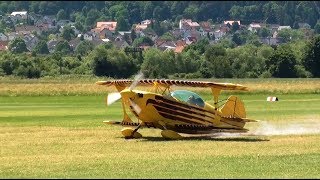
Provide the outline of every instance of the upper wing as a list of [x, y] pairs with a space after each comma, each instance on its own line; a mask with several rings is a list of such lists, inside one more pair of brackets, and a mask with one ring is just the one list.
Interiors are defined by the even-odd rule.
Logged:
[[[155, 84], [157, 84], [163, 86], [169, 86], [174, 85], [178, 86], [199, 87], [204, 87], [215, 88], [223, 90], [248, 90], [247, 87], [238, 84], [226, 83], [207, 82], [203, 81], [196, 81], [178, 80], [158, 79], [141, 79], [143, 80], [139, 80], [137, 85], [146, 86], [151, 86]], [[105, 85], [110, 86], [112, 85], [124, 87], [130, 86], [134, 80], [129, 80], [123, 79], [121, 80], [114, 80], [100, 81], [96, 82], [96, 84], [101, 85]]]

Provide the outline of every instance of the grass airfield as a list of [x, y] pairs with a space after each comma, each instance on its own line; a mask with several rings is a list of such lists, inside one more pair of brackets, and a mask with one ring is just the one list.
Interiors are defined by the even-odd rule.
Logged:
[[[41, 83], [35, 91], [39, 91], [36, 95], [32, 95], [32, 88], [27, 91], [19, 88], [32, 83], [24, 80], [12, 82], [1, 80], [0, 86], [0, 178], [7, 178], [320, 178], [320, 112], [319, 79], [309, 81], [298, 79], [296, 84], [310, 84], [307, 90], [281, 92], [273, 89], [261, 89], [260, 91], [237, 94], [244, 102], [247, 112], [247, 118], [262, 120], [258, 123], [247, 124], [247, 128], [258, 134], [257, 136], [197, 137], [187, 137], [183, 140], [169, 141], [162, 138], [158, 129], [140, 129], [139, 131], [144, 137], [140, 139], [125, 140], [120, 133], [122, 126], [108, 126], [101, 122], [105, 120], [119, 120], [123, 117], [119, 101], [106, 108], [104, 103], [105, 89], [83, 89], [82, 93], [74, 93], [82, 87], [64, 91], [60, 94], [50, 94], [48, 89], [59, 91], [52, 84], [62, 87], [65, 82], [51, 83], [44, 83], [46, 91], [41, 91]], [[279, 97], [279, 102], [266, 102], [267, 96], [275, 96]], [[202, 96], [210, 101], [210, 94], [199, 90]], [[250, 81], [240, 80], [240, 84], [253, 83]], [[222, 94], [221, 99], [225, 99], [230, 93]], [[19, 89], [11, 89], [11, 93], [6, 90], [10, 86]], [[260, 80], [263, 85], [265, 80]]]

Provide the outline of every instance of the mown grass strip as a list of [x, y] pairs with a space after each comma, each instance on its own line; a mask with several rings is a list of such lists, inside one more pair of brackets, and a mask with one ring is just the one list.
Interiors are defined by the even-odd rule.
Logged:
[[[69, 77], [58, 79], [45, 78], [37, 79], [22, 79], [3, 77], [0, 80], [0, 96], [56, 96], [63, 95], [61, 96], [86, 95], [102, 95], [107, 93], [116, 91], [115, 87], [107, 87], [94, 84], [96, 81], [108, 79], [106, 78], [91, 77], [79, 78], [78, 80], [73, 77]], [[320, 78], [308, 79], [297, 79], [291, 78], [293, 79], [199, 79], [203, 81], [226, 82], [240, 84], [249, 87], [250, 91], [243, 92], [235, 91], [225, 91], [226, 94], [281, 94], [320, 94]], [[211, 93], [210, 89], [206, 88], [175, 87], [178, 89], [185, 89], [197, 92], [202, 92], [207, 94]], [[146, 90], [146, 88], [137, 87], [140, 89]]]

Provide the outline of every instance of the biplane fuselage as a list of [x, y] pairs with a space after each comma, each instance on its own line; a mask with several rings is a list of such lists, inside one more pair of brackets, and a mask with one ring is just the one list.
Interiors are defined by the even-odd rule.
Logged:
[[[203, 107], [180, 101], [169, 95], [163, 95], [155, 93], [135, 90], [123, 90], [121, 93], [124, 103], [129, 107], [132, 113], [148, 127], [153, 127], [161, 129], [168, 129], [183, 133], [192, 133], [224, 132], [244, 132], [247, 130], [242, 127], [246, 124], [238, 118], [234, 118], [231, 120], [226, 117], [224, 118], [220, 110], [215, 111], [215, 107], [205, 102]], [[132, 102], [142, 109], [138, 114], [132, 106]]]

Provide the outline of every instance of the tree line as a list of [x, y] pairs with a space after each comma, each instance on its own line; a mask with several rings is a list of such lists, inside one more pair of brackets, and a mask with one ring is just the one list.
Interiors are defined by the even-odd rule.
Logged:
[[144, 74], [146, 78], [209, 78], [213, 77], [218, 78], [253, 78], [276, 77], [284, 78], [299, 77], [320, 77], [320, 34], [309, 40], [303, 40], [290, 42], [277, 46], [246, 44], [242, 46], [235, 46], [231, 40], [223, 40], [217, 44], [210, 45], [208, 39], [203, 39], [186, 47], [181, 53], [177, 54], [171, 50], [167, 51], [162, 51], [155, 48], [150, 48], [142, 52], [131, 52], [126, 49], [120, 49], [116, 48], [110, 43], [105, 43], [97, 46], [83, 55], [80, 51], [73, 54], [64, 54], [63, 51], [57, 51], [49, 55], [44, 55], [36, 53], [16, 52], [8, 51], [0, 54], [0, 75], [11, 75], [29, 78], [37, 78], [45, 76], [57, 76], [63, 74], [75, 74], [104, 76], [116, 78], [127, 78], [131, 77], [141, 70]]
[[13, 11], [17, 11], [26, 10], [32, 13], [44, 15], [56, 15], [57, 19], [68, 19], [75, 22], [80, 30], [81, 28], [88, 29], [95, 25], [97, 21], [109, 21], [114, 20], [123, 25], [129, 27], [127, 30], [131, 28], [132, 24], [140, 22], [146, 19], [154, 19], [158, 21], [168, 20], [178, 23], [181, 18], [189, 18], [195, 21], [206, 21], [210, 19], [214, 22], [219, 23], [224, 20], [231, 19], [236, 20], [240, 20], [245, 24], [249, 24], [252, 22], [263, 22], [271, 24], [289, 25], [296, 28], [298, 23], [306, 22], [313, 28], [320, 17], [320, 1], [76, 1], [10, 1], [0, 1], [0, 15], [4, 15]]

